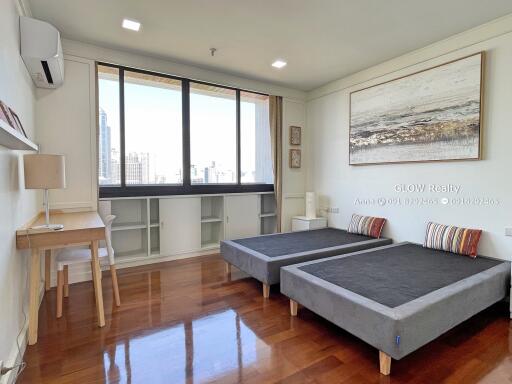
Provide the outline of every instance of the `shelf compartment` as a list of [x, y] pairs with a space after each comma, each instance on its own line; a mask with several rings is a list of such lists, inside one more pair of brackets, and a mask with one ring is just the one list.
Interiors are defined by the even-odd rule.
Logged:
[[[263, 215], [271, 214], [275, 214], [276, 210], [276, 201], [275, 196], [272, 192], [268, 194], [262, 194], [261, 197], [260, 214]], [[265, 216], [261, 216], [259, 217], [263, 217]]]
[[124, 259], [128, 257], [140, 257], [147, 256], [148, 252], [147, 250], [148, 246], [147, 237], [147, 229], [145, 226], [142, 228], [136, 228], [128, 230], [120, 230], [112, 232], [112, 243], [115, 253], [114, 255], [116, 259]]
[[220, 246], [220, 242], [223, 238], [223, 227], [222, 222], [216, 221], [218, 222], [206, 222], [201, 224], [201, 249], [205, 249], [216, 248]]
[[151, 198], [149, 201], [149, 215], [150, 227], [155, 227], [159, 225], [159, 220], [160, 222], [159, 215], [159, 199], [157, 198]]
[[224, 220], [220, 217], [211, 216], [209, 217], [202, 217], [201, 219], [201, 223], [210, 223], [217, 222], [221, 222]]
[[261, 228], [260, 230], [262, 235], [275, 233], [277, 229], [277, 219], [276, 215], [271, 215], [273, 216], [266, 216], [261, 218]]
[[149, 243], [150, 249], [150, 254], [154, 256], [155, 255], [159, 255], [160, 253], [160, 229], [157, 225], [157, 227], [151, 227], [150, 230], [150, 245]]
[[146, 250], [141, 248], [141, 249], [132, 250], [121, 252], [119, 252], [115, 253], [115, 257], [117, 260], [121, 260], [135, 258], [139, 258], [146, 257], [147, 255]]
[[118, 231], [129, 230], [140, 229], [144, 229], [146, 228], [146, 224], [142, 222], [135, 222], [133, 223], [129, 223], [113, 224], [112, 226], [112, 230], [113, 232]]
[[15, 129], [10, 126], [4, 121], [0, 119], [0, 145], [10, 149], [17, 150], [25, 150], [38, 151], [38, 145], [34, 143], [23, 135]]
[[111, 200], [111, 214], [117, 216], [113, 223], [113, 228], [131, 227], [135, 226], [137, 227], [143, 226], [144, 229], [148, 221], [147, 208], [147, 199], [120, 199], [120, 200]]
[[201, 196], [201, 222], [217, 222], [221, 221], [224, 214], [223, 209], [224, 204], [224, 200], [223, 196]]
[[204, 250], [219, 248], [220, 244], [220, 242], [218, 243], [212, 242], [214, 243], [205, 243], [201, 245], [201, 249]]

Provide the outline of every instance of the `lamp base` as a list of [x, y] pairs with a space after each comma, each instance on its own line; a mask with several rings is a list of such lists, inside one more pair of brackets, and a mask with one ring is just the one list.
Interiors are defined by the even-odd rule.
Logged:
[[55, 231], [63, 229], [65, 227], [61, 224], [43, 224], [45, 225], [40, 225], [32, 227], [29, 229], [36, 230], [46, 230], [50, 231], [53, 230]]

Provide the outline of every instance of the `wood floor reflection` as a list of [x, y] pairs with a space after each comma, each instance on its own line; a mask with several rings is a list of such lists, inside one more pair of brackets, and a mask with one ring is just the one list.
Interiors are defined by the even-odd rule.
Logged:
[[288, 300], [278, 293], [278, 287], [272, 287], [270, 300], [263, 299], [260, 284], [233, 268], [231, 277], [225, 276], [223, 263], [218, 255], [120, 270], [119, 277], [122, 305], [119, 309], [113, 303], [109, 274], [103, 276], [106, 316], [106, 325], [102, 330], [96, 326], [92, 283], [72, 284], [61, 319], [55, 319], [55, 289], [46, 294], [40, 309], [39, 344], [28, 347], [25, 357], [28, 365], [18, 382], [25, 383], [276, 383], [512, 383], [512, 330], [508, 315], [508, 306], [502, 303], [488, 309], [401, 361], [393, 362], [392, 377], [383, 377], [378, 372], [378, 353], [375, 349], [305, 309], [301, 309], [297, 318], [289, 317]]

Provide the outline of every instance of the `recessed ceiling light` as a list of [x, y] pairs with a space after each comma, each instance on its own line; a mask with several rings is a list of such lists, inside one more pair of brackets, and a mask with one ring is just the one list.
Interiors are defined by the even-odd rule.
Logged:
[[135, 31], [139, 31], [141, 25], [140, 22], [128, 19], [123, 19], [122, 26], [123, 28]]
[[274, 67], [280, 69], [286, 66], [288, 64], [285, 61], [281, 60], [277, 60], [272, 63], [273, 68]]

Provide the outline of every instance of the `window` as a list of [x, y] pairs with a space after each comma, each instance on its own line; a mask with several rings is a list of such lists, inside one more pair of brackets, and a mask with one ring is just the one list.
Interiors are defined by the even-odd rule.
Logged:
[[99, 185], [120, 185], [121, 180], [120, 175], [120, 131], [119, 90], [119, 69], [100, 65], [98, 68], [98, 90], [99, 118], [98, 151], [99, 155], [98, 164], [98, 168]]
[[273, 184], [273, 173], [271, 157], [270, 127], [269, 122], [269, 96], [257, 94], [241, 91], [241, 116], [240, 120], [241, 132], [241, 179], [242, 183], [256, 183]]
[[190, 142], [191, 164], [191, 184], [220, 184], [237, 182], [237, 127], [236, 94], [235, 90], [197, 83], [190, 83]]
[[182, 140], [182, 104], [181, 81], [179, 80], [130, 71], [124, 71], [125, 138], [125, 179], [127, 185], [183, 184]]
[[98, 64], [99, 144], [98, 166], [100, 197], [107, 197], [244, 192], [273, 191], [273, 176], [271, 158], [269, 118], [269, 99], [267, 95], [160, 74], [108, 64]]

